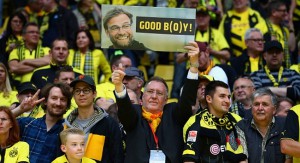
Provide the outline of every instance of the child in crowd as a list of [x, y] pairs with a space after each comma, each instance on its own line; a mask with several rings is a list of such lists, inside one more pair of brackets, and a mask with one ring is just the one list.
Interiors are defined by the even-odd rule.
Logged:
[[69, 163], [97, 163], [94, 160], [84, 157], [85, 146], [84, 139], [84, 133], [82, 130], [75, 128], [68, 128], [60, 133], [60, 139], [62, 144], [61, 146], [61, 150], [66, 154], [55, 159], [52, 163], [60, 163], [64, 162]]

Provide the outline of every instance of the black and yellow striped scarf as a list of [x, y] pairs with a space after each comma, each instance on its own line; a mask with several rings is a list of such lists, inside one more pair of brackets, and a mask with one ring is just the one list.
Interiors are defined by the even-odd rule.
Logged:
[[[291, 66], [290, 56], [288, 46], [288, 41], [287, 34], [282, 25], [280, 25], [281, 30], [283, 34], [284, 45], [283, 49], [284, 51], [284, 55], [285, 67], [288, 68]], [[271, 40], [272, 38], [272, 36], [277, 37], [276, 33], [275, 32], [272, 27], [272, 25], [270, 21], [271, 20], [266, 20], [266, 23], [269, 31], [271, 35]]]
[[30, 8], [28, 7], [30, 6], [25, 6], [24, 9], [28, 14], [29, 18], [29, 22], [33, 22], [38, 24], [38, 19], [36, 18], [44, 16], [45, 12], [42, 10], [39, 12], [38, 13], [32, 12]]
[[91, 30], [97, 30], [97, 25], [93, 15], [93, 8], [90, 9], [86, 12], [84, 12], [80, 9], [78, 9], [81, 14], [82, 14], [85, 19], [88, 26], [88, 29]]
[[10, 35], [8, 38], [7, 42], [6, 43], [6, 49], [5, 49], [7, 53], [9, 51], [11, 43], [12, 44], [16, 44], [17, 46], [16, 47], [20, 46], [20, 45], [24, 44], [24, 42], [21, 36], [19, 37], [22, 39], [20, 39], [17, 37], [13, 35]]
[[[21, 61], [25, 59], [25, 53], [26, 47], [25, 49], [25, 44], [23, 44], [16, 50], [18, 50], [17, 52], [19, 60]], [[40, 44], [38, 44], [35, 50], [35, 58], [40, 58], [45, 56], [45, 54], [43, 48]]]
[[47, 13], [48, 12], [45, 12], [43, 17], [42, 22], [40, 26], [40, 37], [43, 37], [44, 32], [48, 30], [49, 26], [49, 24], [50, 16], [57, 11], [58, 11], [58, 8], [57, 7], [55, 8], [51, 11]]

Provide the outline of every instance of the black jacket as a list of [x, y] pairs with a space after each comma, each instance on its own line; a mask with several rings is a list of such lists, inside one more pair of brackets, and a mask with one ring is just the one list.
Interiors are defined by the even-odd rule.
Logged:
[[[250, 75], [251, 71], [251, 63], [249, 57], [247, 53], [247, 50], [244, 50], [242, 54], [238, 57], [233, 57], [235, 58], [230, 59], [230, 64], [236, 72], [237, 74], [237, 76], [248, 75]], [[260, 55], [259, 61], [258, 70], [263, 68], [264, 64], [264, 61], [262, 57]]]
[[[183, 139], [183, 127], [185, 123], [192, 114], [192, 105], [194, 105], [197, 92], [198, 80], [191, 80], [187, 79], [185, 83], [181, 97], [178, 104], [174, 103], [166, 104], [163, 109], [163, 114], [159, 125], [156, 131], [156, 134], [158, 138], [159, 149], [163, 151], [166, 156], [166, 163], [182, 163]], [[124, 98], [120, 98], [116, 97], [116, 101], [118, 106], [118, 115], [121, 122], [122, 123], [127, 134], [126, 145], [126, 150], [125, 163], [149, 163], [150, 151], [156, 149], [156, 146], [153, 135], [148, 123], [142, 116], [142, 109], [140, 105], [132, 105], [129, 99], [128, 95]]]
[[45, 31], [42, 37], [42, 43], [43, 47], [51, 47], [52, 42], [57, 38], [59, 37], [66, 38], [69, 44], [69, 48], [71, 48], [75, 45], [72, 44], [75, 42], [76, 38], [76, 33], [79, 29], [79, 26], [76, 18], [72, 11], [69, 10], [61, 6], [58, 6], [57, 10], [53, 13], [49, 14], [49, 25], [48, 30]]

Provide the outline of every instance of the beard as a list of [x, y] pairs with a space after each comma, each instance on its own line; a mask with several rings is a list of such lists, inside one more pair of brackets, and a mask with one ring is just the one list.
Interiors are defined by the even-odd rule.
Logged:
[[114, 44], [112, 45], [116, 48], [126, 48], [130, 47], [133, 41], [133, 37], [129, 36], [128, 35], [128, 40], [126, 41], [121, 41], [117, 39], [120, 37], [124, 37], [123, 35], [119, 35], [115, 37], [112, 37], [110, 38], [112, 43]]
[[68, 111], [66, 110], [59, 113], [56, 113], [52, 111], [47, 111], [48, 113], [51, 117], [55, 117], [58, 118], [63, 117], [63, 115]]

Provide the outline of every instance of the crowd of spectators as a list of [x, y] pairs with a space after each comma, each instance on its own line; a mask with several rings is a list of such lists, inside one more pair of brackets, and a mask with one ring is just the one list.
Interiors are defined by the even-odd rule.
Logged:
[[[300, 107], [300, 53], [300, 0], [161, 0], [114, 0], [110, 1], [100, 0], [25, 0], [12, 0], [1, 4], [8, 10], [0, 14], [1, 27], [0, 50], [0, 162], [58, 162], [62, 160], [72, 162], [124, 163], [160, 162], [174, 163], [187, 162], [275, 162], [300, 162]], [[101, 27], [106, 29], [111, 41], [115, 38], [107, 31], [111, 19], [121, 15], [123, 20], [129, 20], [132, 24], [132, 15], [128, 15], [121, 9], [102, 24], [101, 4], [140, 6], [181, 8], [192, 8], [196, 9], [195, 22], [195, 39], [183, 47], [188, 52], [166, 52], [152, 51], [142, 44], [136, 42], [143, 50], [127, 49], [134, 46], [117, 46], [117, 41], [107, 49], [101, 48]], [[163, 76], [153, 76], [156, 64], [174, 65], [173, 86], [169, 88]], [[139, 69], [139, 65], [146, 66], [146, 73]], [[123, 31], [129, 24], [118, 27]]]

